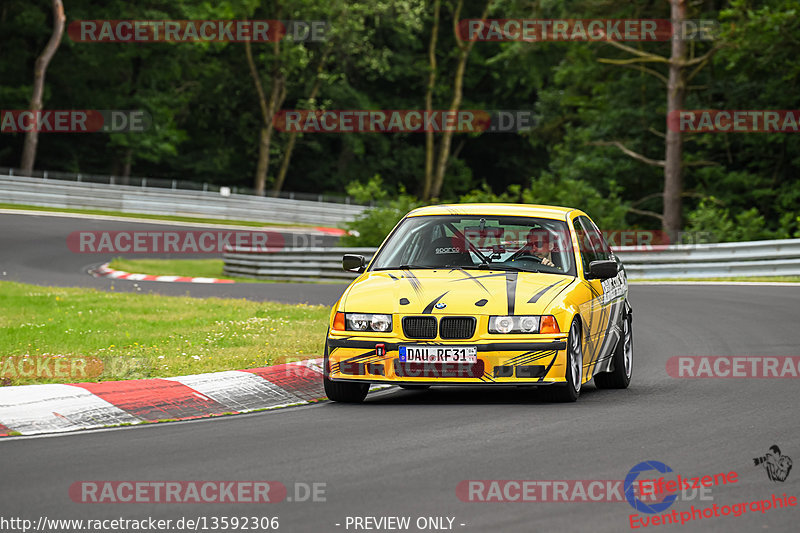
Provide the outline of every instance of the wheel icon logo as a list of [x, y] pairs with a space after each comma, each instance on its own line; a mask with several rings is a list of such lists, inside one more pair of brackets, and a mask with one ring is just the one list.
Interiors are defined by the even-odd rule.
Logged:
[[634, 489], [636, 480], [641, 472], [655, 471], [662, 473], [672, 472], [672, 469], [667, 465], [658, 461], [645, 461], [634, 466], [627, 475], [624, 482], [624, 490], [626, 498], [630, 505], [639, 512], [650, 514], [656, 514], [668, 509], [677, 499], [677, 494], [671, 494], [667, 496], [660, 502], [649, 504], [643, 502], [637, 498]]

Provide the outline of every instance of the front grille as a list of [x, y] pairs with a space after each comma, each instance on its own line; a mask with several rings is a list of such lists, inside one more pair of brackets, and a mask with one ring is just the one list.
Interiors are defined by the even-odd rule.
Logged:
[[451, 378], [481, 378], [484, 374], [484, 363], [481, 359], [474, 363], [450, 363], [444, 364], [422, 363], [403, 363], [395, 359], [394, 366], [395, 374], [399, 377]]
[[403, 331], [406, 338], [415, 339], [432, 339], [436, 338], [437, 330], [437, 326], [435, 317], [404, 317], [402, 320]]
[[440, 322], [440, 330], [439, 334], [442, 339], [470, 339], [474, 334], [476, 326], [476, 319], [473, 317], [443, 317]]

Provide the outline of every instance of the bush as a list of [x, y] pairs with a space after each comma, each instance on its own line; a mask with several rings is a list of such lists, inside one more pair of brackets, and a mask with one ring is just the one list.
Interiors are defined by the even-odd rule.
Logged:
[[389, 193], [386, 189], [380, 176], [376, 175], [365, 184], [351, 183], [347, 188], [348, 194], [354, 197], [357, 202], [365, 203], [371, 200], [380, 203], [378, 207], [370, 208], [355, 220], [344, 225], [348, 233], [340, 239], [339, 245], [349, 247], [376, 247], [380, 245], [388, 234], [406, 213], [422, 205], [414, 196], [407, 194], [402, 186], [397, 197], [391, 200], [387, 200]]
[[713, 196], [709, 198], [701, 200], [697, 208], [688, 215], [687, 219], [686, 230], [690, 232], [711, 232], [711, 242], [737, 242], [783, 238], [791, 236], [783, 231], [774, 231], [767, 228], [766, 220], [755, 207], [731, 216], [729, 209], [719, 203]]
[[586, 181], [570, 178], [563, 178], [558, 180], [550, 173], [544, 172], [541, 178], [532, 180], [531, 187], [522, 191], [522, 202], [530, 204], [542, 204], [567, 207], [573, 207], [587, 213], [601, 229], [605, 230], [626, 228], [625, 216], [628, 209], [619, 196], [620, 189], [613, 180], [609, 182], [609, 193], [605, 196]]

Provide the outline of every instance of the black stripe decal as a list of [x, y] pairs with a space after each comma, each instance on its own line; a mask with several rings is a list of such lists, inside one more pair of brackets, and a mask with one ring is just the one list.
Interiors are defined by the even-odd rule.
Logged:
[[538, 382], [542, 382], [549, 372], [554, 364], [557, 357], [557, 355], [553, 357], [553, 358], [549, 364], [546, 368], [544, 372], [538, 380]]
[[468, 272], [464, 270], [459, 268], [460, 269], [453, 269], [467, 276], [466, 278], [451, 280], [451, 282], [465, 281], [469, 279], [473, 281], [481, 287], [484, 291], [488, 293], [490, 292], [476, 277], [472, 275]]
[[514, 315], [515, 306], [516, 288], [518, 276], [518, 272], [507, 272], [506, 275], [506, 284], [508, 304], [508, 315]]
[[435, 305], [450, 291], [446, 291], [446, 292], [442, 294], [434, 300], [429, 303], [422, 312], [422, 314], [431, 314], [433, 310]]
[[562, 280], [544, 288], [532, 296], [528, 301], [528, 303], [536, 303], [547, 291], [563, 282]]
[[506, 275], [505, 271], [500, 273], [488, 274], [478, 276], [474, 276], [471, 278], [476, 280], [479, 279], [497, 277], [502, 277]]
[[414, 274], [409, 270], [404, 270], [405, 277], [406, 277], [417, 295], [421, 295], [421, 284]]

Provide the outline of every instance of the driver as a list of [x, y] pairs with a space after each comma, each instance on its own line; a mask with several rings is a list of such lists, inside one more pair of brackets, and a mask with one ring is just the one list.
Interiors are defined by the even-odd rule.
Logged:
[[555, 266], [552, 260], [551, 254], [555, 247], [551, 242], [549, 232], [539, 228], [534, 228], [529, 231], [526, 238], [526, 244], [515, 253], [511, 260], [517, 259], [525, 255], [530, 255], [540, 260], [543, 265], [551, 267]]

